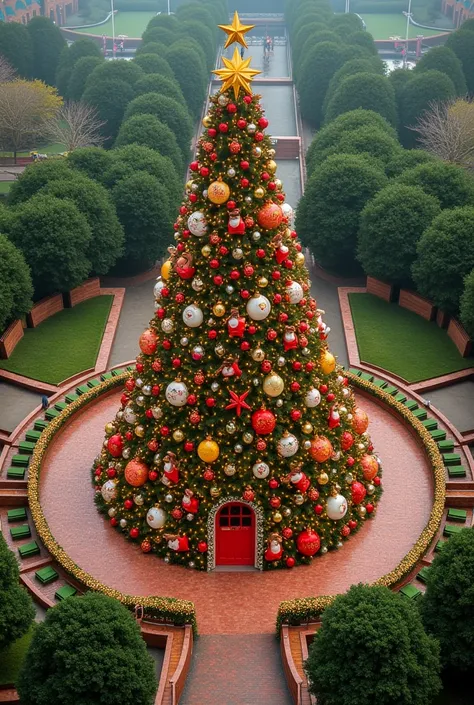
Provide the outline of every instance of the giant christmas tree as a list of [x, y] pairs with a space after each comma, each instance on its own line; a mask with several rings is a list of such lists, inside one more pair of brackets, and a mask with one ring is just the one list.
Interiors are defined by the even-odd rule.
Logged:
[[[106, 441], [93, 469], [97, 506], [125, 536], [170, 562], [208, 570], [218, 565], [253, 565], [259, 568], [291, 567], [337, 548], [374, 513], [380, 494], [380, 464], [366, 432], [369, 418], [357, 407], [346, 378], [327, 347], [328, 329], [313, 297], [301, 247], [291, 226], [291, 212], [276, 174], [275, 152], [265, 131], [268, 126], [258, 95], [252, 94], [251, 81], [256, 73], [237, 51], [216, 74], [224, 81], [220, 92], [212, 97], [184, 198], [175, 225], [175, 245], [155, 287], [156, 314], [140, 338], [136, 369], [127, 380], [116, 419], [106, 425]], [[235, 17], [233, 25], [224, 28], [231, 41], [243, 43], [246, 30]]]

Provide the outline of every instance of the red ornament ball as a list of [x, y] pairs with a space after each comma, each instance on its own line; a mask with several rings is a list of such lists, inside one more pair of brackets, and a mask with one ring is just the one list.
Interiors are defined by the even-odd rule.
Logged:
[[200, 553], [204, 553], [207, 552], [208, 547], [206, 542], [204, 541], [200, 541], [197, 546], [198, 550]]
[[321, 515], [323, 511], [323, 507], [321, 504], [317, 504], [316, 506], [315, 504], [314, 510], [317, 515]]
[[344, 431], [341, 437], [341, 446], [342, 450], [346, 451], [350, 449], [354, 443], [354, 439], [351, 433], [347, 431]]
[[352, 426], [354, 430], [358, 435], [362, 434], [366, 431], [368, 427], [369, 421], [367, 414], [361, 408], [356, 408], [353, 413]]
[[232, 154], [238, 154], [241, 150], [241, 145], [238, 141], [234, 140], [229, 144], [229, 149]]
[[107, 447], [110, 454], [114, 457], [120, 457], [122, 453], [123, 449], [123, 440], [121, 434], [115, 434], [109, 438], [107, 442]]
[[293, 531], [290, 527], [286, 527], [282, 530], [282, 534], [283, 538], [288, 540], [289, 539], [293, 536]]
[[220, 132], [223, 133], [227, 133], [229, 128], [228, 127], [227, 123], [220, 123], [218, 127]]
[[124, 475], [125, 473], [125, 479], [128, 484], [134, 487], [140, 487], [147, 481], [149, 470], [148, 466], [142, 461], [138, 459], [133, 459], [126, 464]]
[[366, 506], [367, 513], [369, 514], [373, 513], [373, 512], [375, 508], [373, 504], [372, 503], [368, 503]]
[[361, 464], [363, 472], [364, 479], [368, 481], [372, 481], [376, 477], [379, 468], [378, 463], [374, 455], [364, 455], [361, 460]]
[[139, 341], [139, 345], [142, 352], [147, 355], [153, 354], [157, 348], [157, 336], [155, 332], [151, 329], [147, 329], [141, 334]]
[[277, 228], [281, 224], [283, 217], [283, 213], [280, 207], [271, 201], [266, 202], [258, 212], [257, 220], [260, 226], [269, 230]]
[[241, 118], [237, 121], [237, 126], [239, 129], [243, 129], [246, 127], [247, 123], [247, 122], [245, 119]]
[[243, 160], [240, 162], [240, 166], [242, 170], [248, 170], [250, 166], [249, 162], [245, 160]]
[[267, 435], [273, 432], [275, 428], [276, 424], [276, 419], [272, 411], [264, 409], [261, 409], [254, 412], [251, 419], [252, 426], [255, 432], [259, 435]]
[[356, 481], [351, 484], [351, 495], [353, 504], [357, 505], [362, 502], [366, 495], [366, 490], [365, 486], [361, 483]]
[[251, 502], [255, 499], [255, 494], [253, 490], [249, 487], [247, 487], [244, 491], [242, 495], [242, 496], [245, 501]]
[[316, 436], [311, 442], [311, 446], [309, 452], [312, 458], [318, 462], [322, 463], [327, 461], [331, 456], [333, 452], [333, 448], [331, 443], [329, 439], [324, 436]]
[[179, 521], [181, 518], [182, 520], [183, 513], [179, 508], [174, 508], [171, 513], [172, 517], [176, 520]]
[[271, 478], [268, 483], [270, 488], [272, 489], [276, 489], [279, 485], [279, 483], [277, 479], [275, 478]]
[[300, 533], [297, 539], [297, 548], [300, 553], [305, 556], [313, 556], [319, 551], [321, 543], [319, 535], [315, 531], [311, 529], [307, 529]]
[[199, 166], [198, 162], [196, 161], [192, 161], [190, 165], [190, 170], [194, 172], [195, 172], [198, 170]]
[[124, 506], [125, 510], [129, 511], [130, 510], [133, 508], [133, 501], [130, 499], [126, 499], [124, 502]]
[[203, 473], [203, 479], [206, 481], [210, 482], [214, 480], [215, 474], [210, 468], [207, 468]]
[[156, 481], [158, 477], [158, 473], [154, 470], [151, 470], [148, 474], [148, 479], [151, 481]]
[[252, 101], [252, 96], [248, 95], [245, 95], [243, 99], [246, 104], [250, 104]]
[[258, 125], [261, 129], [265, 129], [267, 127], [269, 123], [267, 119], [268, 118], [262, 117], [258, 120]]
[[152, 548], [152, 545], [149, 539], [145, 539], [141, 542], [140, 546], [143, 553], [147, 553], [151, 552]]
[[[115, 468], [112, 467], [107, 469], [107, 474], [108, 478], [113, 478], [116, 476], [116, 472]], [[99, 473], [98, 474], [100, 474], [100, 468], [98, 468]], [[96, 472], [97, 473], [97, 469]]]
[[134, 527], [129, 531], [130, 538], [134, 539], [138, 538], [139, 534], [139, 529], [135, 527]]
[[267, 447], [267, 444], [265, 440], [263, 439], [258, 439], [256, 446], [257, 450], [261, 452], [265, 451]]
[[270, 499], [270, 504], [272, 508], [276, 509], [280, 507], [281, 505], [281, 500], [280, 498], [276, 496], [272, 496]]
[[184, 444], [184, 448], [185, 452], [193, 452], [194, 448], [194, 443], [191, 441], [186, 441]]
[[285, 562], [287, 567], [290, 569], [294, 567], [295, 563], [295, 559], [292, 557], [288, 557]]

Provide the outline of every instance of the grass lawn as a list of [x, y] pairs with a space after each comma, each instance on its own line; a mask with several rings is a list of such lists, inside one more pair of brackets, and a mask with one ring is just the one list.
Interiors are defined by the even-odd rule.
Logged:
[[376, 365], [401, 377], [409, 382], [415, 382], [443, 375], [473, 366], [474, 362], [473, 358], [462, 358], [457, 349], [444, 330], [438, 328], [435, 322], [429, 322], [414, 313], [394, 304], [390, 304], [370, 294], [349, 294], [350, 303], [361, 361]]
[[[125, 35], [131, 38], [136, 38], [141, 37], [146, 28], [148, 23], [157, 14], [153, 12], [140, 12], [118, 12], [115, 17], [115, 36], [121, 35]], [[78, 32], [93, 34], [102, 36], [104, 34], [112, 38], [112, 22], [110, 18], [106, 23], [93, 27], [74, 30]]]
[[94, 367], [112, 302], [113, 296], [99, 296], [88, 300], [70, 309], [65, 309], [45, 321], [35, 329], [27, 329], [24, 336], [9, 359], [0, 361], [0, 368], [51, 384], [57, 384], [75, 374], [89, 368]]
[[0, 194], [6, 194], [10, 191], [13, 181], [0, 181]]
[[[405, 39], [406, 33], [406, 18], [402, 13], [398, 14], [361, 14], [362, 19], [366, 22], [367, 31], [371, 33], [376, 40], [388, 39], [393, 36], [398, 36]], [[409, 30], [409, 38], [415, 38], [419, 33], [426, 37], [441, 33], [440, 30], [430, 30], [410, 25]]]
[[27, 633], [4, 650], [0, 652], [0, 685], [15, 684], [20, 668], [25, 656], [33, 635], [35, 625], [34, 622]]

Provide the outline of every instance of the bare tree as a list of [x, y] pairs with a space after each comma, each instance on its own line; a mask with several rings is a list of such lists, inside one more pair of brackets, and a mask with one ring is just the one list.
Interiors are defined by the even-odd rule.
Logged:
[[444, 160], [457, 164], [467, 169], [474, 169], [474, 101], [467, 99], [455, 99], [441, 103], [431, 103], [428, 110], [423, 113], [416, 126], [412, 129], [418, 133], [418, 141], [421, 147]]
[[77, 102], [73, 101], [69, 101], [62, 106], [55, 116], [46, 122], [44, 126], [45, 133], [51, 141], [64, 145], [66, 151], [72, 151], [80, 147], [99, 146], [103, 145], [104, 139], [100, 133], [100, 129], [105, 123], [98, 118], [96, 110], [89, 105], [81, 101]]
[[12, 81], [16, 76], [15, 70], [9, 63], [4, 56], [0, 55], [0, 83], [6, 83]]

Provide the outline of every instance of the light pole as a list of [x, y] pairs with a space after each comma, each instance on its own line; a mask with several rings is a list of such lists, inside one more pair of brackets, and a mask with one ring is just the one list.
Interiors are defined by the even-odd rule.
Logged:
[[167, 0], [168, 16], [171, 14], [170, 11], [170, 0]]
[[115, 46], [115, 30], [114, 9], [114, 0], [111, 0], [112, 23], [112, 37], [113, 43], [112, 47], [113, 51], [113, 59], [117, 58], [116, 57]]
[[408, 0], [408, 10], [405, 14], [407, 19], [406, 26], [405, 49], [405, 54], [404, 59], [403, 66], [406, 70], [407, 66], [408, 44], [409, 36], [409, 28], [411, 13], [411, 4], [412, 0]]

